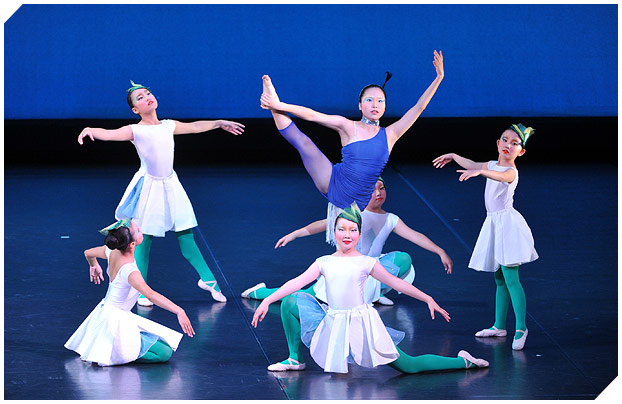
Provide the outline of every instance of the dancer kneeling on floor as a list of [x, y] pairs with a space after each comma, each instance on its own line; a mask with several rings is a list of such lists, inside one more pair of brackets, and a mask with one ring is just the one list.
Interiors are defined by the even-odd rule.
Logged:
[[[489, 366], [486, 360], [473, 358], [467, 351], [460, 351], [457, 357], [446, 357], [434, 355], [410, 356], [401, 351], [396, 345], [403, 339], [404, 333], [385, 327], [377, 312], [371, 305], [364, 302], [363, 290], [366, 279], [370, 275], [396, 290], [427, 303], [432, 319], [437, 311], [449, 322], [450, 316], [432, 298], [412, 285], [388, 273], [376, 259], [360, 254], [355, 248], [360, 238], [361, 216], [355, 203], [338, 215], [334, 234], [340, 250], [331, 255], [318, 258], [304, 273], [288, 281], [274, 293], [262, 301], [253, 317], [252, 324], [255, 328], [265, 316], [271, 303], [287, 296], [282, 303], [282, 319], [289, 348], [289, 358], [283, 362], [270, 365], [268, 371], [303, 370], [305, 365], [300, 346], [301, 339], [308, 347], [315, 362], [327, 372], [348, 373], [348, 362], [354, 362], [367, 368], [387, 364], [402, 372], [413, 373], [435, 370], [463, 369]], [[321, 275], [325, 276], [328, 307], [323, 307], [308, 293], [293, 293], [316, 279]]]
[[106, 235], [105, 246], [96, 247], [86, 250], [84, 254], [90, 266], [90, 280], [96, 284], [104, 280], [102, 269], [96, 258], [108, 259], [109, 286], [105, 297], [88, 316], [65, 344], [66, 348], [73, 350], [81, 355], [82, 360], [96, 363], [101, 366], [118, 365], [132, 362], [143, 363], [156, 363], [168, 361], [180, 342], [182, 334], [131, 312], [131, 308], [136, 304], [139, 292], [161, 307], [177, 315], [181, 328], [188, 336], [193, 337], [195, 332], [184, 310], [162, 295], [151, 289], [144, 281], [135, 262], [134, 253], [136, 248], [143, 240], [141, 229], [131, 219], [124, 219], [100, 231]]

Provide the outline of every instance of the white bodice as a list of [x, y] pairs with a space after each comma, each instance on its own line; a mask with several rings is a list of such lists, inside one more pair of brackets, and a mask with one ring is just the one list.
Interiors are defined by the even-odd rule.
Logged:
[[512, 168], [516, 173], [515, 179], [510, 183], [487, 179], [484, 195], [485, 201], [485, 205], [487, 212], [495, 212], [514, 207], [513, 206], [513, 196], [518, 183], [518, 171], [512, 167], [499, 166], [496, 161], [490, 161], [488, 164], [488, 169], [500, 172], [504, 172]]
[[340, 257], [329, 255], [318, 258], [316, 261], [320, 267], [321, 273], [326, 279], [326, 294], [327, 302], [330, 308], [340, 310], [347, 310], [365, 304], [364, 295], [364, 291], [365, 283], [373, 267], [377, 261], [373, 258], [364, 255], [352, 257]]
[[356, 248], [362, 254], [377, 258], [381, 255], [385, 243], [398, 222], [399, 217], [394, 214], [386, 212], [382, 214], [371, 212], [365, 210], [361, 212], [362, 218], [362, 230], [361, 239]]
[[174, 137], [175, 123], [171, 120], [162, 120], [159, 125], [143, 125], [137, 124], [131, 125], [134, 138], [132, 142], [135, 146], [141, 162], [141, 167], [145, 169], [148, 174], [157, 178], [162, 178], [170, 176], [173, 172], [174, 152]]

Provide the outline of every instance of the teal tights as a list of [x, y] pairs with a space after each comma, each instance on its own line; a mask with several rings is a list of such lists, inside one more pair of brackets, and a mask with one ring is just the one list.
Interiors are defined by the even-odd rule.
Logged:
[[[506, 321], [508, 308], [511, 300], [514, 311], [516, 320], [516, 330], [526, 330], [526, 299], [524, 291], [519, 279], [519, 266], [509, 267], [501, 266], [501, 268], [494, 273], [495, 281], [497, 286], [496, 291], [495, 318], [494, 326], [499, 329], [506, 329]], [[523, 334], [521, 333], [515, 337], [518, 338]]]
[[139, 363], [158, 363], [167, 362], [171, 358], [173, 351], [171, 347], [165, 342], [161, 340], [157, 340], [150, 348], [142, 357], [139, 358], [134, 362]]
[[[194, 239], [192, 228], [187, 230], [181, 231], [175, 233], [183, 256], [193, 266], [200, 276], [201, 280], [205, 282], [215, 281], [215, 278], [202, 255]], [[135, 254], [137, 265], [144, 279], [146, 280], [148, 271], [150, 250], [153, 236], [144, 234], [142, 243], [136, 247]], [[217, 283], [214, 287], [217, 291], [221, 291]]]
[[[400, 355], [397, 359], [389, 364], [392, 368], [405, 373], [416, 373], [425, 371], [459, 369], [465, 369], [472, 365], [459, 356], [454, 358], [428, 354], [415, 357], [408, 355], [396, 347]], [[290, 295], [282, 299], [281, 306], [281, 317], [287, 340], [289, 352], [289, 358], [293, 359], [301, 363], [305, 363], [301, 348], [301, 332], [299, 311], [296, 296]]]

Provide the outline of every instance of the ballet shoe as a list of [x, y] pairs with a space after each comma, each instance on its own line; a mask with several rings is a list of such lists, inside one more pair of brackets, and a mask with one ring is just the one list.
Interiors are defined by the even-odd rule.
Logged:
[[286, 359], [288, 360], [282, 362], [288, 362], [284, 363], [280, 362], [268, 366], [268, 370], [277, 372], [284, 371], [289, 371], [291, 370], [296, 371], [300, 371], [305, 369], [306, 365], [305, 363], [300, 363], [300, 362], [290, 358]]
[[199, 278], [198, 285], [201, 289], [202, 289], [210, 292], [213, 299], [218, 302], [226, 302], [227, 300], [225, 296], [220, 292], [215, 290], [214, 286], [217, 284], [217, 281], [211, 281], [205, 282], [200, 279]]
[[390, 299], [386, 297], [381, 295], [377, 301], [376, 302], [376, 303], [387, 306], [391, 306], [394, 305], [394, 302]]
[[494, 326], [490, 328], [478, 331], [475, 335], [477, 337], [503, 337], [507, 335], [507, 331], [504, 329], [499, 329]]
[[153, 306], [153, 302], [152, 302], [147, 298], [145, 296], [139, 295], [137, 302], [138, 305], [141, 306], [145, 307], [149, 307]]
[[244, 298], [248, 299], [251, 297], [249, 297], [251, 293], [261, 288], [265, 288], [266, 286], [266, 284], [262, 282], [252, 287], [247, 289], [243, 292], [241, 293], [241, 297]]
[[[464, 350], [462, 350], [458, 353], [458, 357], [461, 357], [465, 359], [469, 362], [477, 367], [483, 368], [485, 367], [489, 367], [489, 362], [483, 359], [474, 357], [468, 352]], [[467, 363], [467, 368], [468, 368], [472, 367]]]
[[518, 330], [515, 332], [523, 332], [523, 334], [520, 338], [516, 339], [513, 340], [512, 345], [512, 349], [518, 351], [522, 350], [525, 344], [528, 332], [527, 327], [524, 331], [522, 330]]

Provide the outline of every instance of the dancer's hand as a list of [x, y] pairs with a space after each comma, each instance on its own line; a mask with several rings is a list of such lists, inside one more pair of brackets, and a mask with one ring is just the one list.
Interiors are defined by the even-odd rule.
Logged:
[[93, 142], [94, 140], [94, 139], [91, 128], [88, 127], [82, 130], [82, 131], [78, 137], [78, 142], [81, 146], [83, 143], [83, 138], [88, 136]]
[[452, 259], [443, 251], [439, 254], [439, 255], [444, 267], [447, 274], [451, 274], [452, 273], [453, 263]]
[[433, 319], [435, 318], [435, 314], [433, 313], [437, 312], [441, 314], [445, 319], [448, 323], [450, 321], [450, 317], [447, 311], [442, 308], [432, 299], [429, 299], [431, 300], [427, 303], [430, 311], [431, 317]]
[[296, 238], [292, 233], [291, 233], [287, 235], [278, 240], [274, 248], [277, 249], [275, 248], [283, 247]]
[[454, 155], [453, 153], [449, 153], [438, 157], [437, 158], [433, 160], [433, 165], [437, 168], [441, 168], [443, 167], [454, 159]]
[[97, 261], [96, 260], [94, 265], [90, 265], [90, 281], [96, 284], [99, 284], [104, 280], [102, 268], [101, 267]]
[[181, 312], [177, 314], [178, 320], [179, 323], [182, 329], [188, 336], [192, 338], [195, 334], [195, 331], [194, 331], [190, 321], [185, 312], [185, 311], [182, 310]]
[[236, 122], [224, 120], [219, 120], [218, 123], [219, 123], [219, 127], [224, 130], [234, 134], [235, 135], [239, 135], [243, 133], [244, 131], [245, 126], [243, 124]]
[[466, 181], [467, 179], [475, 177], [480, 175], [482, 171], [481, 169], [477, 169], [475, 170], [455, 170], [462, 173], [459, 178], [459, 181]]
[[260, 101], [261, 108], [265, 109], [278, 110], [281, 108], [281, 102], [275, 97], [269, 94], [265, 93], [264, 92], [261, 96]]
[[435, 67], [437, 73], [437, 77], [442, 78], [440, 79], [444, 78], [444, 73], [443, 58], [442, 51], [438, 52], [435, 49], [434, 54], [434, 59], [433, 63]]
[[264, 302], [266, 301], [262, 301], [262, 302], [258, 307], [255, 312], [252, 320], [251, 325], [256, 328], [258, 324], [258, 322], [261, 322], [264, 318], [268, 311], [268, 309], [269, 305]]

